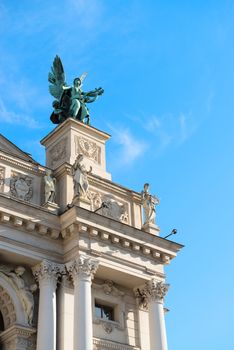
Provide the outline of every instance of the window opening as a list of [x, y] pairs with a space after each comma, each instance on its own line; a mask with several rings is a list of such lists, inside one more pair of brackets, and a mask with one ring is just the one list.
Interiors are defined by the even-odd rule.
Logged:
[[95, 315], [97, 318], [101, 318], [105, 320], [109, 320], [114, 321], [114, 308], [110, 306], [105, 305], [95, 302]]

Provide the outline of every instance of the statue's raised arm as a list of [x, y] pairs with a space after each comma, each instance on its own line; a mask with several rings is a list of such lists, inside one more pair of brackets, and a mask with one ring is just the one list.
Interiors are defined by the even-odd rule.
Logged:
[[88, 92], [83, 92], [81, 88], [83, 82], [87, 75], [86, 71], [79, 77], [75, 78], [73, 82], [73, 86], [68, 86], [65, 81], [65, 75], [62, 63], [60, 57], [56, 56], [53, 62], [53, 65], [49, 74], [48, 79], [51, 84], [49, 86], [49, 90], [51, 94], [55, 99], [52, 103], [54, 110], [50, 118], [53, 123], [58, 124], [62, 123], [65, 120], [70, 117], [85, 123], [89, 124], [90, 117], [88, 108], [86, 107], [86, 103], [90, 103], [95, 101], [97, 97], [103, 94], [104, 90], [100, 87], [95, 89]]

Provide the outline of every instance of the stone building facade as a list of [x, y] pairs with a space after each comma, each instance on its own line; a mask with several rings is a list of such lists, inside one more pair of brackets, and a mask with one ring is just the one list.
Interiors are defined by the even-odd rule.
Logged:
[[[105, 146], [110, 136], [106, 133], [72, 119], [67, 119], [41, 141], [46, 153], [46, 166], [40, 165], [4, 137], [0, 135], [0, 349], [5, 350], [109, 350], [166, 350], [167, 346], [163, 303], [168, 287], [165, 281], [164, 266], [170, 263], [182, 247], [182, 245], [160, 237], [158, 228], [154, 222], [142, 222], [142, 198], [141, 194], [112, 182], [111, 175], [106, 169]], [[82, 155], [84, 173], [76, 175], [75, 165], [78, 155]], [[55, 185], [46, 185], [46, 175]], [[74, 177], [83, 175], [83, 183], [80, 176], [75, 184]], [[53, 200], [44, 200], [53, 195]]]

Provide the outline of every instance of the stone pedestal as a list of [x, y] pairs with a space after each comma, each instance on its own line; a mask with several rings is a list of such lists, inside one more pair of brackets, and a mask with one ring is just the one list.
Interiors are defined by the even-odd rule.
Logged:
[[91, 210], [91, 203], [89, 199], [87, 198], [83, 198], [79, 196], [75, 196], [72, 202], [72, 205], [78, 206], [83, 208], [86, 209]]
[[142, 226], [142, 230], [149, 233], [154, 235], [159, 236], [160, 229], [156, 224], [150, 223], [146, 223]]
[[46, 202], [48, 203], [43, 204], [43, 207], [50, 211], [51, 212], [55, 214], [58, 214], [59, 208], [59, 207], [56, 203], [50, 202]]
[[73, 181], [71, 173], [71, 167], [79, 154], [83, 154], [85, 167], [88, 169], [92, 166], [92, 174], [99, 176], [105, 179], [111, 180], [111, 175], [106, 170], [106, 156], [105, 143], [111, 136], [99, 130], [71, 118], [70, 118], [58, 126], [50, 133], [46, 137], [41, 140], [41, 144], [46, 147], [46, 166], [53, 170], [54, 175], [57, 180], [57, 196], [58, 204], [62, 211], [66, 209], [67, 205], [71, 204], [74, 196]]
[[14, 325], [9, 328], [0, 334], [0, 340], [4, 350], [21, 350], [34, 349], [35, 347], [36, 340], [35, 335], [36, 331], [34, 328], [22, 326], [20, 325]]
[[93, 127], [87, 125], [71, 118], [70, 118], [58, 126], [50, 133], [46, 137], [41, 140], [41, 144], [46, 147], [46, 166], [54, 170], [58, 168], [62, 164], [66, 163], [70, 164], [74, 164], [75, 161], [78, 154], [83, 154], [86, 160], [87, 169], [91, 166], [93, 170], [92, 173], [110, 180], [111, 176], [106, 170], [106, 164], [105, 143], [110, 137], [110, 135]]

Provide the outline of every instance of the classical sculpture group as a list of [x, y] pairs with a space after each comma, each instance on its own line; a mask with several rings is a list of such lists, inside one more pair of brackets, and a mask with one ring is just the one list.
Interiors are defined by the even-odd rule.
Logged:
[[104, 93], [104, 90], [100, 87], [90, 91], [86, 92], [82, 91], [82, 84], [84, 80], [88, 73], [83, 73], [80, 77], [76, 77], [73, 81], [73, 86], [67, 85], [65, 79], [65, 75], [63, 66], [60, 57], [56, 55], [53, 62], [53, 66], [51, 67], [51, 71], [48, 76], [49, 86], [49, 90], [51, 94], [55, 99], [52, 104], [54, 109], [50, 117], [51, 121], [55, 124], [60, 124], [68, 118], [73, 118], [87, 124], [90, 124], [90, 119], [89, 110], [86, 105], [88, 103], [94, 102], [98, 97]]

